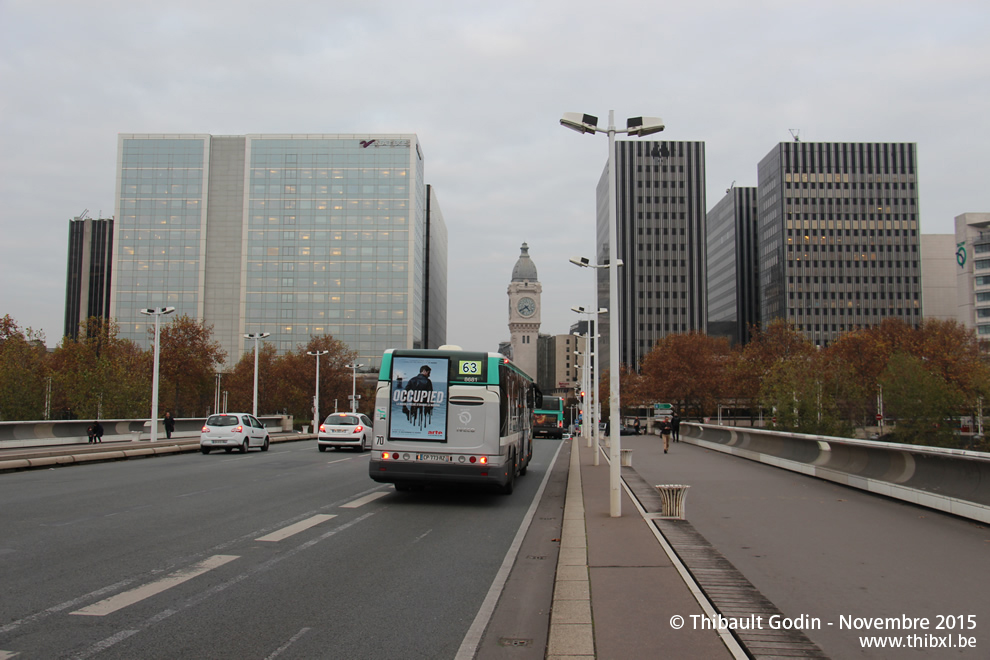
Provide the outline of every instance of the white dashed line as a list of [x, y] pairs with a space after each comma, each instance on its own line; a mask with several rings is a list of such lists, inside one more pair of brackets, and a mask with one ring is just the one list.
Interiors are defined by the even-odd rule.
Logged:
[[277, 542], [331, 519], [336, 515], [323, 514], [319, 514], [296, 523], [256, 539], [256, 541]]
[[225, 564], [238, 558], [238, 556], [226, 555], [214, 555], [187, 569], [181, 570], [159, 580], [116, 595], [70, 613], [76, 615], [103, 616], [111, 613], [162, 592]]

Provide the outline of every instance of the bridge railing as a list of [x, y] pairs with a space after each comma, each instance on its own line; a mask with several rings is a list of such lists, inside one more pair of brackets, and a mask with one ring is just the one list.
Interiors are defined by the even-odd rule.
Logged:
[[[22, 421], [0, 422], [0, 449], [88, 443], [88, 428], [95, 420], [68, 420], [64, 421]], [[99, 420], [104, 429], [104, 441], [150, 440], [150, 420], [117, 419], [109, 420]], [[198, 437], [207, 418], [176, 418], [172, 438]], [[293, 427], [293, 417], [284, 415], [259, 416], [260, 421], [273, 432], [290, 432]], [[163, 441], [166, 437], [163, 423], [159, 420], [157, 435]]]
[[972, 451], [782, 432], [748, 427], [734, 427], [692, 423], [681, 423], [681, 439], [705, 447], [939, 510], [990, 524], [990, 454]]

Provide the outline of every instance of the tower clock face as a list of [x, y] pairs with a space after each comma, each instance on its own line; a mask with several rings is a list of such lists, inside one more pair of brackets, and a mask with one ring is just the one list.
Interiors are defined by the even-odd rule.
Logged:
[[523, 297], [518, 301], [517, 308], [520, 315], [524, 317], [530, 317], [536, 312], [536, 303], [531, 297]]

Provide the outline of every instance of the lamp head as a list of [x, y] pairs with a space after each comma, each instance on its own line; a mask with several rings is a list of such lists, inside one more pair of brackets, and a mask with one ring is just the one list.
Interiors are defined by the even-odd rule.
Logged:
[[580, 113], [565, 113], [560, 121], [561, 125], [581, 133], [595, 133], [597, 130], [598, 117]]
[[568, 260], [574, 264], [581, 267], [590, 267], [590, 260], [585, 257], [572, 257]]
[[572, 307], [571, 310], [577, 313], [586, 313], [585, 307], [581, 306], [577, 306], [579, 307]]
[[665, 127], [662, 119], [658, 117], [635, 117], [627, 119], [627, 127], [626, 134], [641, 137], [663, 131]]

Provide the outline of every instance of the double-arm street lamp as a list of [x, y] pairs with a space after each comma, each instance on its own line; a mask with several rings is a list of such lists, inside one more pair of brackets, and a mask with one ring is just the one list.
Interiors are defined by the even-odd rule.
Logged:
[[306, 352], [308, 355], [316, 357], [316, 379], [314, 405], [314, 418], [313, 423], [314, 431], [319, 433], [320, 427], [322, 420], [320, 413], [320, 391], [319, 387], [320, 383], [320, 357], [328, 353], [328, 350]]
[[155, 321], [154, 355], [153, 362], [153, 382], [152, 401], [150, 425], [150, 442], [157, 442], [158, 414], [158, 408], [160, 345], [160, 317], [175, 312], [175, 307], [158, 307], [139, 310], [142, 314], [154, 317]]
[[354, 364], [346, 365], [347, 368], [352, 368], [352, 384], [351, 407], [351, 412], [356, 414], [357, 410], [356, 379], [356, 375], [357, 369], [363, 367], [364, 364]]
[[258, 414], [258, 378], [259, 356], [259, 340], [269, 337], [271, 333], [265, 332], [261, 333], [251, 333], [242, 335], [245, 339], [254, 339], [254, 374], [253, 397], [253, 404], [252, 413], [255, 418]]
[[[621, 517], [620, 425], [621, 427], [619, 379], [620, 370], [619, 359], [619, 321], [620, 309], [618, 297], [618, 274], [616, 268], [609, 268], [609, 346], [610, 392], [610, 516]], [[614, 124], [614, 111], [610, 110], [607, 130], [598, 128], [598, 117], [580, 113], [565, 113], [560, 122], [563, 126], [581, 133], [607, 133], [609, 142], [608, 148], [609, 192], [608, 204], [609, 214], [609, 264], [616, 263], [617, 251], [617, 239], [615, 145], [615, 133], [641, 137], [663, 131], [665, 127], [662, 119], [655, 117], [636, 117], [627, 119], [627, 129], [618, 131]]]

